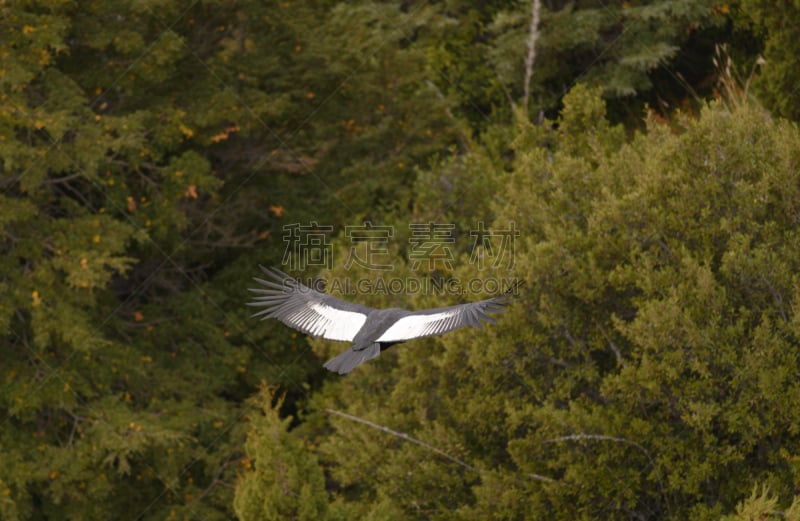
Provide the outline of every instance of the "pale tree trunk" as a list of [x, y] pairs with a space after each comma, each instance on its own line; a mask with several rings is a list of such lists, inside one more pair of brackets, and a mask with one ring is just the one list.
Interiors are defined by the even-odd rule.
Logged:
[[530, 82], [532, 77], [536, 54], [536, 42], [539, 36], [539, 32], [538, 28], [539, 24], [541, 7], [541, 0], [533, 0], [531, 10], [531, 18], [529, 31], [529, 35], [527, 43], [528, 53], [525, 62], [525, 68], [524, 91], [523, 103], [524, 113], [528, 115], [530, 92]]

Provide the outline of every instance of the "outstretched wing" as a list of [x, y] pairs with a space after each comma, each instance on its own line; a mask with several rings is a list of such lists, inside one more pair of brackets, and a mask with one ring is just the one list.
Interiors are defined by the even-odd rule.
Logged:
[[505, 305], [509, 303], [510, 298], [505, 294], [492, 298], [477, 302], [413, 312], [399, 319], [378, 338], [375, 342], [400, 342], [418, 338], [440, 335], [467, 326], [483, 327], [482, 321], [495, 323], [494, 319], [487, 314], [502, 312]]
[[265, 308], [252, 315], [263, 319], [274, 318], [295, 329], [311, 336], [340, 341], [351, 341], [364, 324], [368, 315], [372, 308], [344, 301], [335, 297], [313, 290], [277, 269], [270, 269], [260, 266], [261, 270], [273, 280], [254, 279], [266, 288], [249, 288], [256, 296], [247, 305]]

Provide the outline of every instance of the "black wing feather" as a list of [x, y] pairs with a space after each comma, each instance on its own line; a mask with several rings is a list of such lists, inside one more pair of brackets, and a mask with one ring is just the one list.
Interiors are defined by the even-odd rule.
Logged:
[[385, 331], [376, 341], [381, 342], [400, 342], [413, 339], [439, 335], [467, 326], [483, 328], [483, 322], [497, 323], [489, 314], [502, 312], [505, 305], [510, 302], [509, 296], [505, 294], [496, 297], [476, 302], [446, 307], [435, 308], [413, 312], [401, 318]]

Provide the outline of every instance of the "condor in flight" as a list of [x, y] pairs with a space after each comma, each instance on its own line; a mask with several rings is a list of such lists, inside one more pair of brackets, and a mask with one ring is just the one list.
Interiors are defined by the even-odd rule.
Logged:
[[353, 342], [349, 349], [323, 364], [328, 370], [342, 374], [348, 373], [361, 364], [379, 355], [381, 351], [395, 344], [414, 339], [438, 335], [466, 326], [482, 327], [481, 320], [496, 323], [487, 313], [498, 313], [509, 302], [508, 293], [490, 299], [464, 304], [418, 311], [409, 311], [399, 308], [377, 309], [345, 301], [309, 288], [281, 271], [260, 266], [262, 271], [273, 280], [254, 279], [265, 288], [249, 289], [257, 295], [248, 305], [265, 308], [252, 315], [263, 319], [274, 318], [303, 333], [331, 340]]

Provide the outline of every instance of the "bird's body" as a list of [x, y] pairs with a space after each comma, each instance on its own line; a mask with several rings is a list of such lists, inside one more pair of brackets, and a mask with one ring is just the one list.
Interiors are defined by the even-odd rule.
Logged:
[[416, 338], [438, 335], [467, 325], [482, 328], [482, 320], [495, 323], [487, 314], [499, 312], [508, 301], [504, 295], [477, 302], [413, 312], [399, 308], [377, 309], [348, 302], [316, 291], [300, 283], [279, 270], [261, 267], [262, 271], [274, 280], [254, 279], [268, 289], [249, 289], [258, 295], [249, 305], [265, 308], [253, 314], [264, 318], [276, 318], [287, 325], [309, 335], [333, 340], [353, 342], [351, 348], [325, 363], [326, 369], [345, 375], [362, 363], [379, 355], [381, 351], [395, 344]]

